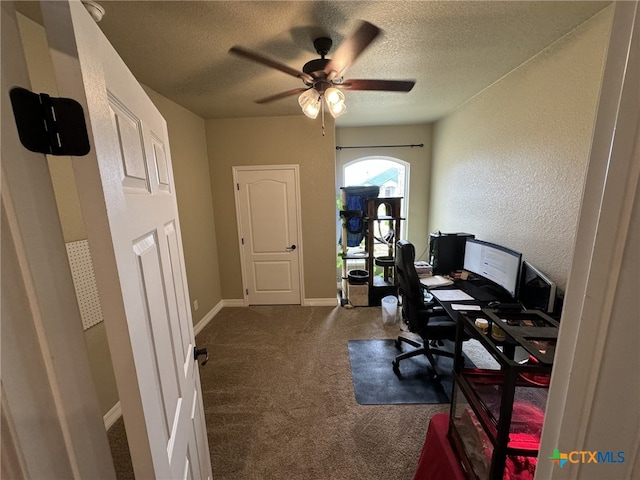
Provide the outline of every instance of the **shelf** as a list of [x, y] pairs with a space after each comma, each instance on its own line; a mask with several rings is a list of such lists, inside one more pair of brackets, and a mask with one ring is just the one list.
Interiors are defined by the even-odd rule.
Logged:
[[[400, 227], [401, 197], [371, 197], [366, 199], [362, 210], [340, 209], [339, 213], [342, 218], [342, 238], [348, 238], [349, 234], [347, 223], [349, 219], [358, 218], [363, 227], [359, 233], [363, 235], [364, 245], [364, 252], [361, 243], [357, 246], [349, 247], [342, 245], [342, 252], [337, 255], [342, 261], [342, 292], [348, 290], [348, 271], [352, 268], [366, 270], [369, 274], [367, 282], [368, 290], [368, 306], [379, 305], [384, 295], [397, 295], [397, 284], [395, 276], [395, 265], [393, 261], [393, 255], [395, 248], [395, 243], [400, 237]], [[375, 230], [385, 230], [373, 222], [388, 221], [389, 232], [384, 231], [384, 235], [389, 234], [391, 240], [385, 244], [384, 253], [378, 248], [375, 235]], [[348, 203], [347, 192], [348, 187], [343, 187], [342, 192], [342, 206], [354, 207], [353, 203]], [[384, 268], [383, 277], [376, 276], [376, 268]], [[349, 302], [351, 298], [345, 298], [344, 302]], [[350, 247], [359, 251], [349, 251]], [[383, 260], [385, 258], [392, 260]]]
[[378, 266], [386, 268], [393, 268], [395, 265], [395, 259], [392, 257], [386, 256], [382, 256], [380, 257], [374, 257], [374, 262], [376, 266]]
[[339, 213], [341, 217], [348, 218], [362, 218], [364, 213], [362, 210], [340, 210]]
[[505, 341], [497, 341], [491, 337], [490, 333], [485, 335], [477, 328], [473, 322], [469, 322], [467, 328], [473, 335], [499, 363], [513, 367], [521, 365], [505, 354], [504, 347], [522, 347], [541, 364], [547, 366], [552, 366], [559, 323], [544, 313], [536, 310], [526, 310], [519, 312], [502, 312], [492, 309], [483, 309], [480, 313], [473, 315], [469, 314], [473, 319], [482, 318], [487, 319], [490, 324], [489, 333], [494, 322], [508, 335]]
[[394, 221], [399, 220], [397, 221], [405, 220], [405, 219], [401, 217], [391, 216], [378, 216], [368, 217], [368, 216], [363, 218], [368, 221]]
[[378, 276], [374, 276], [372, 282], [373, 287], [393, 287], [396, 285], [391, 281], [385, 281], [382, 277]]
[[[504, 376], [503, 372], [492, 370], [464, 369], [455, 376], [458, 384], [469, 404], [473, 409], [477, 417], [493, 443], [497, 442], [500, 413], [504, 382]], [[522, 376], [518, 375], [515, 388], [513, 406], [509, 432], [510, 435], [519, 434], [537, 435], [541, 433], [544, 410], [546, 406], [548, 389], [532, 383]], [[510, 443], [506, 448], [510, 449], [514, 447]], [[529, 454], [535, 453], [528, 450]]]
[[363, 253], [347, 254], [341, 253], [340, 256], [343, 260], [365, 260], [369, 258], [369, 254], [365, 252]]
[[547, 315], [537, 310], [526, 310], [519, 312], [499, 312], [495, 310], [485, 309], [483, 311], [492, 322], [499, 322], [500, 327], [518, 344], [528, 351], [539, 362], [546, 365], [552, 365], [555, 351], [559, 323]]
[[[478, 421], [473, 410], [466, 408], [459, 417], [450, 419], [449, 438], [456, 452], [465, 452], [464, 456], [459, 454], [459, 459], [469, 479], [478, 480], [486, 480], [492, 476], [492, 463], [496, 450], [494, 444], [486, 436], [484, 431], [478, 428]], [[519, 468], [521, 475], [513, 475], [508, 478], [533, 478], [537, 461], [539, 442], [535, 441], [529, 448], [508, 448], [504, 455], [505, 465], [509, 465], [510, 469]], [[503, 475], [494, 474], [493, 478], [504, 479]], [[527, 440], [518, 440], [519, 444], [525, 444]]]
[[[548, 394], [548, 387], [552, 368], [553, 352], [533, 346], [532, 339], [556, 340], [557, 330], [555, 321], [543, 313], [535, 311], [511, 312], [499, 312], [489, 309], [485, 309], [480, 312], [459, 315], [456, 351], [460, 355], [465, 331], [478, 341], [499, 364], [499, 369], [466, 368], [456, 360], [452, 402], [450, 416], [450, 438], [470, 476], [479, 480], [502, 480], [507, 471], [514, 478], [524, 477], [529, 478], [534, 475]], [[497, 341], [489, 334], [494, 324], [499, 325], [506, 333], [505, 341]], [[474, 325], [477, 318], [489, 319], [490, 325], [489, 333], [485, 334]], [[526, 361], [518, 362], [513, 359], [517, 348], [524, 354]]]

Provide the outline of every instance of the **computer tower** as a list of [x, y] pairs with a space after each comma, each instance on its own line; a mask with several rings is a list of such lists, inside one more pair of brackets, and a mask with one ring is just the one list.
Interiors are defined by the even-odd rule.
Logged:
[[433, 273], [442, 275], [449, 274], [453, 271], [460, 270], [463, 268], [466, 239], [475, 238], [474, 234], [464, 233], [444, 233], [438, 232], [430, 234], [429, 251], [430, 262], [433, 268]]

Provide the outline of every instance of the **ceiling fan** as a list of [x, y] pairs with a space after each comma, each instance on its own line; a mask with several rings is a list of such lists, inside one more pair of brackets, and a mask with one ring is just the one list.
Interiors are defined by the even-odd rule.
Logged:
[[343, 73], [376, 38], [382, 32], [378, 27], [363, 20], [358, 28], [338, 47], [331, 59], [325, 58], [332, 46], [332, 40], [327, 37], [321, 37], [314, 40], [314, 47], [321, 58], [309, 61], [299, 70], [239, 46], [232, 47], [229, 52], [278, 70], [301, 79], [305, 86], [266, 97], [255, 101], [261, 104], [299, 94], [298, 100], [304, 114], [310, 118], [316, 118], [319, 112], [324, 110], [324, 103], [335, 119], [346, 110], [342, 89], [356, 90], [409, 92], [416, 83], [412, 80], [343, 79]]

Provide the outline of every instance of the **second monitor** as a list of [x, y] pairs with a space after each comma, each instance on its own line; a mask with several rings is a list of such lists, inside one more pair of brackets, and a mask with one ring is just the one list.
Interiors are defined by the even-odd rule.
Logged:
[[556, 284], [540, 271], [528, 262], [524, 261], [522, 267], [519, 290], [519, 299], [524, 308], [541, 310], [550, 314], [555, 311], [556, 289]]

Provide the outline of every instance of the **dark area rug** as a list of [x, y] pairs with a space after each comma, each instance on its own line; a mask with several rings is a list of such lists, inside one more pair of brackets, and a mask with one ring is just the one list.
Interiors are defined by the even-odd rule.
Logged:
[[[398, 354], [413, 348], [405, 344], [399, 350], [395, 344], [395, 338], [384, 340], [348, 340], [348, 348], [356, 401], [362, 405], [417, 404], [436, 404], [449, 403], [452, 390], [453, 372], [453, 359], [446, 357], [436, 356], [438, 370], [442, 376], [439, 382], [432, 379], [434, 373], [426, 357], [422, 355], [401, 361], [400, 366], [401, 376], [397, 376], [392, 370], [392, 362]], [[471, 362], [465, 358], [465, 365], [469, 366]]]

